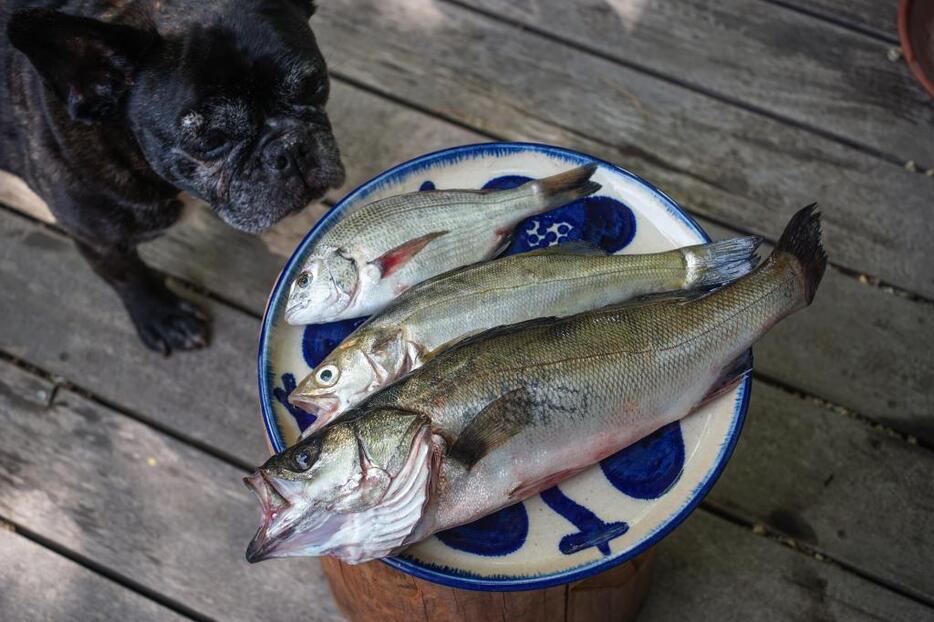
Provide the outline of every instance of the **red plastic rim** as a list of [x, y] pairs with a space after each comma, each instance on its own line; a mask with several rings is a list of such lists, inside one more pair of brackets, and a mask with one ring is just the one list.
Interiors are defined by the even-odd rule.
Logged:
[[901, 47], [909, 67], [914, 75], [931, 96], [934, 97], [934, 2], [923, 0], [900, 0], [898, 19], [898, 28]]

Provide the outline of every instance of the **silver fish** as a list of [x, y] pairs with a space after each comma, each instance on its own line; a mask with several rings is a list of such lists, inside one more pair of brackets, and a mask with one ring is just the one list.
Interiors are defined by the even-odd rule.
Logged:
[[415, 286], [356, 329], [299, 384], [288, 401], [318, 417], [302, 436], [308, 436], [369, 395], [418, 368], [445, 347], [469, 335], [500, 326], [548, 316], [567, 316], [649, 294], [677, 290], [707, 289], [742, 276], [754, 268], [760, 237], [744, 237], [708, 244], [690, 246], [666, 252], [638, 255], [610, 255], [593, 246], [576, 243], [560, 245], [454, 270]]
[[392, 554], [439, 531], [473, 521], [560, 482], [688, 413], [750, 371], [749, 348], [776, 322], [811, 303], [827, 260], [820, 242], [819, 217], [811, 205], [793, 217], [771, 256], [753, 272], [707, 295], [691, 299], [635, 303], [588, 312], [560, 320], [533, 320], [531, 324], [492, 330], [442, 352], [418, 370], [351, 409], [326, 428], [273, 457], [246, 480], [263, 505], [263, 523], [247, 549], [249, 561], [296, 555], [333, 555], [353, 564]]
[[314, 245], [300, 272], [291, 283], [284, 318], [291, 324], [321, 323], [374, 314], [411, 286], [454, 268], [491, 258], [501, 250], [517, 224], [527, 217], [556, 208], [595, 192], [601, 187], [590, 179], [597, 167], [588, 164], [541, 180], [533, 180], [513, 189], [481, 191], [463, 190], [442, 190], [410, 193], [387, 198], [360, 207], [336, 222]]

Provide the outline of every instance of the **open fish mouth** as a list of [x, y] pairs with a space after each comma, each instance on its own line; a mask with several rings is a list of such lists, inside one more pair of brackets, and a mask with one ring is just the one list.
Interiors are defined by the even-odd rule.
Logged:
[[302, 410], [319, 418], [325, 417], [329, 418], [337, 414], [340, 409], [340, 399], [335, 396], [318, 396], [304, 395], [293, 392], [288, 397], [288, 402], [292, 405], [302, 409]]
[[379, 499], [371, 506], [357, 511], [339, 512], [328, 509], [326, 502], [312, 503], [310, 508], [303, 503], [288, 503], [289, 491], [276, 488], [277, 480], [269, 477], [260, 469], [244, 479], [245, 483], [257, 496], [262, 506], [263, 521], [247, 549], [246, 559], [252, 563], [278, 557], [333, 555], [349, 563], [358, 563], [385, 556], [402, 547], [420, 520], [429, 496], [433, 469], [437, 466], [434, 461], [434, 447], [429, 427], [425, 425], [415, 437], [405, 462]]

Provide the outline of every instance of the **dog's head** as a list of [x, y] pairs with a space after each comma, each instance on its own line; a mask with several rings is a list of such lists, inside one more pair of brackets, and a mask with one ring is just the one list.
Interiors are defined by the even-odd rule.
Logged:
[[105, 21], [48, 10], [26, 10], [14, 14], [7, 29], [12, 43], [27, 56], [48, 85], [60, 97], [74, 120], [87, 123], [123, 123], [132, 131], [152, 168], [168, 182], [205, 200], [231, 225], [249, 232], [258, 232], [343, 183], [344, 172], [325, 108], [330, 88], [326, 66], [308, 22], [314, 8], [311, 0], [155, 0], [151, 2], [110, 3], [118, 8]]

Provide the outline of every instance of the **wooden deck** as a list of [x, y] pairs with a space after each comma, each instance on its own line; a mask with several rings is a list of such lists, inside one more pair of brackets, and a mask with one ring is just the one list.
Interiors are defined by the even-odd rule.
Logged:
[[[542, 141], [579, 149], [620, 164], [654, 182], [681, 203], [716, 237], [755, 233], [774, 241], [793, 209], [813, 200], [821, 201], [831, 265], [814, 307], [780, 325], [757, 347], [755, 385], [747, 424], [730, 465], [699, 510], [659, 546], [657, 577], [640, 620], [917, 620], [934, 619], [934, 175], [934, 107], [902, 61], [888, 58], [896, 44], [894, 0], [324, 0], [313, 23], [334, 75], [331, 115], [348, 170], [347, 188], [404, 159], [439, 148], [490, 139]], [[338, 620], [315, 560], [248, 566], [242, 552], [256, 525], [256, 505], [237, 479], [266, 453], [258, 417], [254, 361], [259, 321], [267, 293], [285, 257], [324, 207], [314, 208], [258, 238], [238, 234], [202, 210], [144, 249], [145, 258], [206, 306], [215, 319], [211, 348], [166, 359], [143, 350], [114, 294], [90, 272], [65, 236], [3, 179], [0, 189], [0, 319], [0, 619], [127, 619]]]

